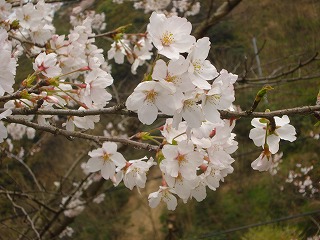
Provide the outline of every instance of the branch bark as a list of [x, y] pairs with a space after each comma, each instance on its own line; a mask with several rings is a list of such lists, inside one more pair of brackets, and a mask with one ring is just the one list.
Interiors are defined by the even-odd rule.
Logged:
[[158, 150], [158, 146], [152, 145], [151, 144], [138, 142], [131, 140], [123, 138], [112, 137], [98, 136], [79, 132], [75, 132], [62, 129], [49, 125], [45, 125], [45, 126], [34, 123], [23, 119], [19, 119], [12, 117], [7, 117], [6, 120], [7, 122], [14, 123], [22, 124], [23, 125], [34, 128], [34, 129], [49, 132], [56, 135], [56, 134], [64, 136], [68, 138], [68, 139], [72, 139], [72, 137], [86, 139], [91, 140], [97, 142], [106, 141], [117, 142], [121, 143], [125, 145], [130, 145], [137, 148], [141, 149], [145, 149], [149, 151], [156, 151]]
[[[93, 115], [104, 115], [113, 114], [137, 117], [137, 113], [130, 111], [126, 110], [124, 104], [121, 104], [116, 106], [108, 108], [87, 110], [66, 110], [62, 109], [44, 110], [39, 109], [35, 112], [29, 112], [28, 109], [12, 109], [12, 115], [28, 115], [32, 114], [43, 115], [49, 115], [72, 116], [77, 116], [81, 117]], [[248, 113], [244, 111], [234, 111], [220, 110], [221, 117], [225, 119], [231, 118], [250, 117], [259, 117], [263, 118], [270, 117], [286, 115], [293, 115], [310, 114], [320, 110], [320, 105], [315, 105], [313, 106], [306, 106], [284, 109], [268, 112], [256, 112]], [[51, 128], [47, 126], [43, 126], [20, 119], [13, 118], [11, 117], [7, 117], [7, 121], [10, 122], [25, 124], [36, 129], [50, 132], [54, 134], [58, 134], [67, 136], [78, 137], [73, 135], [66, 135], [73, 132], [57, 128]], [[107, 141], [112, 141], [119, 142], [123, 141], [116, 138], [109, 138], [103, 137], [106, 139], [95, 139], [98, 141], [102, 140]], [[173, 117], [168, 115], [162, 114], [158, 114], [158, 118], [170, 118]], [[0, 108], [0, 113], [1, 113], [8, 109]], [[59, 130], [64, 131], [63, 134], [59, 134]], [[78, 133], [74, 135], [80, 134], [79, 136], [84, 133]], [[93, 139], [84, 137], [84, 138], [93, 140]], [[109, 139], [111, 140], [104, 140]], [[127, 144], [123, 142], [122, 143]]]

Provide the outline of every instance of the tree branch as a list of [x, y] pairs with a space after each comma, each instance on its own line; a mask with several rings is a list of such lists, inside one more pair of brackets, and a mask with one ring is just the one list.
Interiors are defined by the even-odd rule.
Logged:
[[226, 119], [233, 118], [245, 117], [264, 118], [271, 118], [276, 116], [289, 115], [287, 116], [294, 115], [298, 115], [311, 114], [315, 112], [320, 110], [320, 106], [315, 105], [317, 106], [306, 106], [279, 110], [267, 112], [252, 112], [252, 113], [244, 111], [238, 112], [226, 111], [220, 110], [221, 117]]
[[[12, 109], [12, 115], [28, 115], [32, 114], [43, 115], [50, 115], [73, 116], [77, 116], [81, 117], [93, 115], [102, 115], [115, 114], [128, 116], [137, 117], [137, 113], [123, 109], [125, 107], [124, 104], [120, 104], [113, 107], [100, 109], [78, 110], [66, 110], [62, 109], [44, 110], [39, 109], [35, 112], [29, 113], [27, 109]], [[253, 112], [249, 114], [243, 111], [238, 112], [236, 111], [220, 110], [221, 117], [225, 119], [231, 118], [246, 117], [271, 117], [285, 115], [297, 115], [313, 113], [320, 110], [319, 104], [314, 106], [305, 106], [279, 110], [273, 111], [267, 113], [263, 112]], [[91, 140], [100, 141], [108, 141], [121, 142], [125, 144], [132, 144], [130, 143], [123, 142], [124, 139], [116, 138], [111, 138], [100, 136], [96, 139], [92, 139], [93, 135], [85, 134], [77, 132], [73, 132], [57, 128], [50, 126], [41, 126], [37, 124], [27, 121], [10, 117], [7, 117], [7, 121], [16, 123], [25, 124], [36, 129], [50, 132], [56, 134], [67, 136], [83, 138]], [[172, 118], [172, 116], [167, 115], [159, 113], [158, 116], [160, 118]], [[1, 113], [8, 109], [0, 108], [0, 113]]]
[[305, 61], [304, 62], [300, 62], [295, 66], [287, 71], [272, 76], [272, 75], [266, 77], [250, 78], [243, 77], [239, 77], [237, 81], [238, 83], [250, 81], [256, 82], [257, 81], [264, 81], [261, 83], [269, 83], [268, 79], [269, 80], [274, 80], [288, 75], [293, 73], [299, 69], [311, 63], [312, 62], [317, 60], [318, 53], [317, 51], [314, 55]]
[[91, 140], [97, 142], [105, 141], [118, 142], [127, 145], [131, 145], [137, 148], [141, 149], [145, 149], [149, 151], [156, 151], [158, 150], [158, 146], [153, 145], [134, 141], [123, 138], [112, 137], [98, 136], [93, 135], [79, 132], [75, 132], [62, 129], [53, 126], [47, 125], [43, 126], [23, 119], [19, 119], [12, 117], [8, 117], [4, 120], [11, 123], [16, 123], [31, 127], [37, 130], [40, 130], [52, 133], [52, 134], [66, 136], [69, 140], [71, 136], [72, 137], [86, 139]]

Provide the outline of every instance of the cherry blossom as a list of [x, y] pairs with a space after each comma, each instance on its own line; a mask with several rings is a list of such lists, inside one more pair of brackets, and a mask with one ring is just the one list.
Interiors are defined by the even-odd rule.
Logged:
[[200, 99], [199, 98], [200, 90], [199, 92], [195, 91], [191, 92], [187, 92], [187, 93], [184, 97], [184, 99], [181, 107], [177, 109], [173, 117], [173, 125], [176, 129], [178, 125], [182, 120], [182, 118], [186, 121], [188, 126], [191, 128], [197, 128], [201, 126], [202, 121], [206, 120], [205, 119], [201, 106], [198, 103]]
[[165, 124], [161, 129], [161, 133], [165, 138], [168, 143], [172, 144], [174, 140], [178, 142], [182, 141], [187, 139], [186, 133], [187, 127], [187, 125], [185, 121], [179, 123], [178, 128], [174, 128], [172, 122], [173, 124], [173, 119], [171, 118], [167, 119]]
[[280, 139], [286, 140], [292, 142], [296, 140], [296, 132], [293, 126], [289, 124], [290, 121], [288, 116], [285, 114], [282, 118], [278, 117], [274, 117], [275, 123], [276, 125], [274, 130], [271, 129], [272, 127], [269, 122], [269, 120], [263, 119], [254, 118], [251, 123], [255, 128], [250, 130], [249, 138], [254, 141], [255, 146], [263, 146], [265, 143], [265, 139], [271, 153], [274, 154], [279, 151], [279, 145]]
[[33, 65], [33, 69], [36, 71], [40, 72], [47, 77], [58, 77], [61, 73], [61, 68], [58, 66], [57, 61], [57, 55], [54, 53], [49, 53], [48, 56], [45, 52], [41, 53], [37, 56]]
[[[109, 123], [101, 138], [121, 137], [128, 142], [150, 140], [152, 149], [156, 149], [157, 162], [151, 156], [127, 161], [117, 149], [125, 143], [104, 142], [101, 147], [88, 152], [89, 158], [83, 169], [87, 178], [84, 182], [73, 182], [73, 187], [79, 187], [73, 195], [65, 196], [61, 201], [61, 207], [67, 217], [73, 218], [83, 211], [86, 203], [82, 198], [85, 190], [94, 182], [102, 179], [111, 180], [116, 187], [121, 181], [131, 190], [135, 187], [144, 189], [147, 179], [147, 174], [151, 167], [156, 166], [160, 169], [163, 182], [158, 191], [151, 193], [148, 198], [150, 207], [154, 208], [163, 200], [170, 211], [176, 209], [178, 197], [185, 202], [192, 198], [201, 201], [206, 198], [207, 190], [216, 190], [228, 175], [232, 173], [234, 160], [231, 154], [237, 150], [238, 144], [234, 133], [235, 119], [221, 119], [220, 110], [232, 110], [235, 99], [234, 85], [238, 77], [224, 69], [219, 72], [208, 59], [211, 43], [208, 36], [197, 40], [191, 35], [192, 25], [188, 20], [177, 16], [198, 14], [200, 6], [199, 1], [163, 1], [149, 0], [147, 1], [135, 1], [135, 8], [143, 8], [146, 12], [156, 10], [151, 15], [146, 33], [126, 33], [126, 27], [120, 27], [111, 32], [112, 43], [107, 55], [108, 60], [114, 59], [116, 64], [123, 64], [126, 58], [131, 65], [131, 74], [136, 74], [139, 66], [146, 64], [148, 69], [141, 81], [127, 99], [121, 113], [136, 112], [139, 120], [144, 124], [150, 125], [156, 121], [159, 113], [170, 116], [162, 127], [146, 130], [129, 138], [124, 127], [126, 118], [117, 124]], [[113, 108], [112, 96], [107, 89], [114, 81], [110, 73], [111, 67], [105, 60], [104, 51], [95, 45], [96, 33], [105, 28], [104, 14], [97, 14], [93, 11], [84, 11], [80, 6], [73, 9], [71, 18], [72, 28], [66, 35], [55, 35], [55, 28], [52, 24], [53, 14], [52, 8], [42, 0], [34, 4], [30, 2], [14, 8], [3, 0], [0, 0], [0, 56], [1, 60], [0, 77], [0, 97], [4, 96], [4, 109], [0, 116], [0, 120], [10, 116], [7, 121], [11, 119], [28, 121], [30, 125], [37, 122], [41, 127], [58, 128], [57, 132], [88, 136], [92, 133], [82, 133], [76, 127], [83, 130], [94, 129], [96, 123], [100, 121], [100, 115], [71, 114], [71, 112], [83, 113], [87, 110], [104, 110], [108, 103]], [[281, 117], [274, 117], [275, 127], [270, 119], [253, 119], [249, 136], [256, 146], [263, 147], [262, 153], [251, 165], [253, 169], [261, 171], [271, 171], [276, 165], [275, 154], [279, 149], [280, 138], [291, 142], [296, 139], [296, 131], [285, 114]], [[25, 135], [30, 139], [35, 137], [35, 130], [24, 125], [0, 122], [0, 143], [9, 136], [7, 144], [12, 152], [14, 140], [21, 140]], [[13, 89], [18, 58], [23, 54], [32, 57], [34, 72], [25, 78], [17, 92]], [[312, 180], [308, 178], [298, 183], [302, 194], [312, 186]], [[66, 114], [38, 115], [40, 110], [61, 111], [67, 110]], [[7, 108], [29, 111], [33, 114], [11, 116], [12, 110]], [[105, 196], [101, 194], [96, 198], [92, 198], [94, 202], [101, 202]], [[24, 156], [24, 147], [17, 155]], [[62, 181], [57, 184], [57, 188], [62, 187]], [[17, 19], [19, 24], [12, 26]], [[138, 137], [144, 134], [149, 138]], [[64, 126], [68, 131], [59, 128]]]
[[236, 82], [237, 76], [229, 73], [225, 70], [221, 70], [220, 74], [214, 81], [211, 86], [210, 90], [205, 93], [202, 98], [202, 103], [201, 105], [206, 119], [214, 123], [217, 123], [221, 121], [220, 114], [218, 110], [222, 110], [227, 109], [231, 106], [232, 102], [235, 100], [235, 96], [233, 84]]
[[107, 180], [115, 175], [116, 167], [120, 167], [121, 168], [125, 166], [126, 165], [126, 161], [121, 153], [117, 152], [117, 147], [116, 143], [110, 142], [107, 142], [103, 143], [102, 148], [99, 148], [89, 152], [88, 154], [91, 158], [88, 160], [87, 165], [89, 172], [94, 172], [101, 171], [101, 174], [103, 178]]
[[271, 168], [272, 164], [272, 160], [271, 153], [268, 148], [269, 147], [265, 147], [264, 151], [263, 151], [257, 159], [251, 163], [251, 167], [255, 170], [263, 171], [267, 171]]
[[0, 21], [2, 21], [6, 20], [6, 19], [11, 13], [11, 8], [12, 8], [11, 4], [7, 2], [4, 0], [0, 0]]
[[165, 145], [162, 150], [164, 158], [161, 162], [160, 167], [164, 169], [167, 174], [173, 177], [178, 177], [179, 173], [184, 178], [191, 180], [196, 178], [196, 173], [197, 167], [199, 167], [203, 161], [202, 155], [199, 152], [195, 151], [192, 142], [183, 141], [178, 143], [178, 145]]
[[113, 83], [113, 79], [111, 75], [108, 73], [99, 68], [97, 68], [90, 72], [89, 73], [85, 78], [85, 84], [86, 86], [82, 97], [82, 101], [88, 106], [91, 106], [93, 102], [96, 106], [99, 106], [104, 107], [107, 103], [112, 98], [111, 94], [107, 92], [105, 88], [109, 86]]
[[151, 51], [153, 47], [148, 38], [141, 38], [135, 45], [133, 49], [132, 54], [128, 55], [129, 56], [128, 58], [130, 62], [132, 62], [131, 72], [134, 74], [138, 73], [136, 72], [137, 68], [145, 63], [145, 61], [151, 59], [152, 53]]
[[187, 58], [188, 61], [190, 61], [190, 65], [188, 70], [189, 76], [193, 84], [200, 88], [201, 89], [211, 89], [210, 85], [207, 81], [207, 80], [211, 80], [219, 75], [215, 67], [211, 64], [209, 60], [205, 60], [207, 59], [210, 48], [210, 42], [208, 37], [204, 37], [204, 38], [199, 39], [193, 47]]
[[114, 58], [115, 62], [119, 64], [125, 63], [124, 62], [124, 57], [126, 54], [126, 48], [130, 48], [129, 45], [129, 41], [124, 39], [116, 41], [111, 44], [111, 47], [108, 52], [108, 58], [109, 60], [113, 58]]
[[[136, 160], [132, 160], [128, 161], [126, 165], [120, 174], [122, 175], [125, 186], [131, 190], [132, 190], [134, 186], [136, 186], [140, 188], [144, 188], [147, 179], [146, 175], [150, 168], [151, 167], [156, 164], [153, 158], [150, 158], [147, 162], [142, 160], [147, 160], [147, 157], [146, 157]], [[119, 182], [119, 177], [121, 178], [119, 175], [117, 178], [117, 182]]]
[[187, 71], [189, 64], [188, 62], [181, 54], [178, 60], [173, 60], [169, 61], [168, 65], [161, 59], [156, 61], [156, 63], [153, 70], [152, 77], [154, 80], [158, 80], [162, 85], [170, 90], [171, 91], [176, 93], [177, 89], [184, 92], [189, 91], [194, 89], [194, 87], [189, 78], [187, 74]]
[[164, 14], [158, 14], [153, 12], [150, 18], [150, 22], [147, 28], [151, 40], [155, 47], [158, 49], [159, 53], [171, 59], [179, 59], [179, 53], [188, 52], [195, 41], [195, 38], [190, 35], [192, 27], [191, 23], [184, 18], [177, 17], [175, 16], [167, 18]]
[[[67, 130], [72, 131], [74, 131], [76, 125], [78, 128], [87, 129], [94, 129], [94, 123], [99, 122], [100, 118], [100, 116], [98, 115], [94, 115], [90, 116], [91, 115], [83, 117], [74, 116], [68, 117], [67, 121], [62, 125], [65, 126]], [[79, 110], [85, 110], [85, 108], [81, 107], [80, 106]]]
[[17, 9], [16, 12], [16, 16], [19, 21], [19, 23], [23, 28], [28, 29], [32, 26], [37, 26], [38, 24], [41, 20], [41, 16], [39, 13], [39, 12], [32, 3], [28, 3]]
[[175, 209], [177, 205], [177, 200], [175, 196], [171, 193], [175, 193], [171, 188], [167, 187], [160, 186], [158, 191], [156, 192], [150, 193], [148, 197], [149, 205], [152, 208], [154, 208], [158, 206], [160, 202], [160, 201], [164, 201], [166, 203], [168, 210], [175, 210]]
[[137, 111], [139, 120], [143, 123], [149, 125], [153, 123], [156, 119], [158, 114], [158, 110], [165, 114], [173, 115], [174, 111], [181, 106], [182, 93], [179, 92], [173, 93], [163, 87], [160, 83], [153, 81], [149, 81], [140, 83], [135, 89], [133, 93], [127, 98], [126, 105], [127, 109], [133, 111]]

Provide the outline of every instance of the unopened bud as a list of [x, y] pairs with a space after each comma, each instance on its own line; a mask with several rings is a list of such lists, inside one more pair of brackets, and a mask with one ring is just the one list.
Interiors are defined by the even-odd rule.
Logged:
[[54, 103], [58, 104], [59, 102], [58, 98], [57, 98], [53, 96], [47, 96], [43, 99], [49, 103]]
[[80, 68], [79, 71], [91, 71], [92, 69], [88, 66], [87, 66]]
[[201, 165], [200, 166], [201, 171], [205, 172], [207, 169], [209, 167], [203, 164]]
[[210, 133], [209, 137], [212, 138], [216, 135], [216, 128], [214, 128]]

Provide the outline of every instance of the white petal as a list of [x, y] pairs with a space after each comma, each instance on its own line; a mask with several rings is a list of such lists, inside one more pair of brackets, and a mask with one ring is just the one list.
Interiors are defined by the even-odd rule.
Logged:
[[154, 193], [150, 193], [148, 197], [149, 205], [152, 208], [154, 208], [158, 206], [161, 200], [161, 197], [159, 196], [159, 192], [152, 192]]
[[126, 165], [126, 161], [122, 154], [118, 152], [114, 152], [116, 153], [113, 153], [110, 157], [112, 160], [116, 165], [117, 166], [121, 168], [125, 166]]
[[279, 148], [280, 137], [275, 135], [276, 134], [273, 134], [267, 137], [267, 144], [269, 145], [269, 149], [272, 154], [276, 154], [274, 153], [278, 152]]
[[255, 145], [258, 146], [262, 146], [265, 142], [265, 130], [260, 128], [253, 128], [255, 129], [251, 129], [249, 134], [249, 138], [253, 140]]
[[109, 161], [106, 162], [105, 161], [101, 169], [101, 176], [105, 179], [107, 180], [115, 175], [115, 164], [113, 162]]
[[177, 204], [177, 200], [175, 196], [174, 195], [169, 193], [170, 192], [167, 192], [166, 197], [163, 198], [163, 200], [167, 205], [168, 210], [172, 210], [172, 211], [176, 209]]
[[138, 117], [140, 121], [144, 124], [150, 125], [151, 124], [157, 119], [158, 112], [158, 108], [154, 104], [147, 101], [145, 101], [140, 107], [138, 110]]
[[295, 137], [296, 133], [295, 129], [292, 125], [286, 124], [288, 125], [285, 125], [277, 129], [276, 131], [280, 138], [284, 140], [288, 140], [288, 141], [292, 142], [296, 140], [296, 135]]
[[102, 147], [105, 151], [106, 152], [109, 154], [109, 153], [113, 153], [117, 152], [117, 144], [113, 142], [104, 142]]
[[101, 169], [103, 165], [103, 160], [102, 158], [94, 157], [95, 158], [90, 158], [88, 161], [86, 166], [87, 166], [89, 172], [95, 172], [101, 170]]

